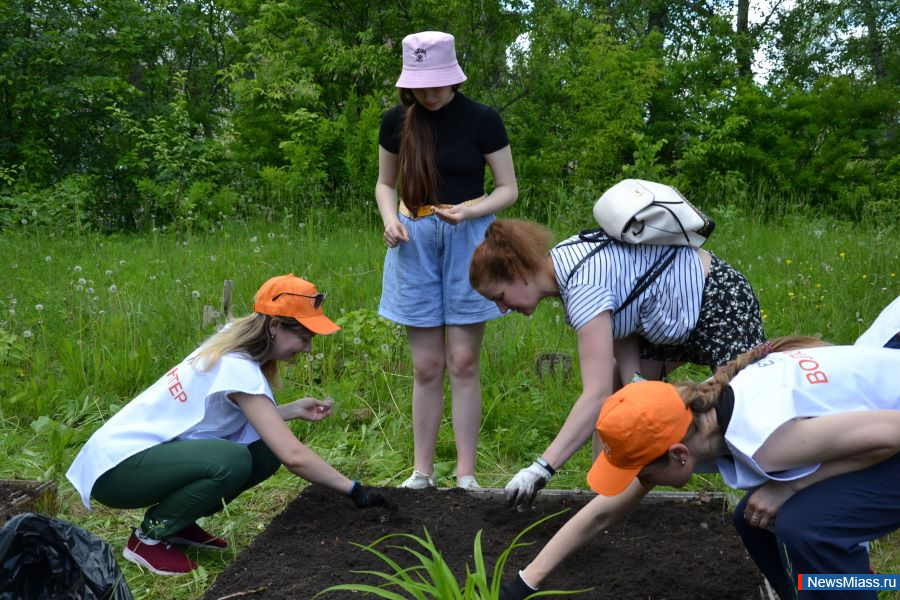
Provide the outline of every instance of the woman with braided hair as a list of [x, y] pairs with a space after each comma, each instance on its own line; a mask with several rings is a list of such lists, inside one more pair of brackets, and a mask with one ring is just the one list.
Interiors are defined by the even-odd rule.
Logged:
[[[604, 447], [587, 476], [590, 487], [600, 494], [567, 522], [518, 576], [504, 585], [501, 600], [527, 598], [559, 562], [628, 514], [655, 485], [682, 487], [694, 472], [718, 471], [729, 486], [748, 491], [733, 513], [733, 522], [752, 558], [782, 599], [795, 597], [797, 573], [858, 574], [870, 572], [866, 542], [886, 535], [900, 527], [900, 352], [889, 347], [829, 346], [815, 338], [787, 337], [762, 344], [718, 369], [712, 378], [702, 383], [637, 382], [626, 386], [608, 398], [596, 423]], [[843, 590], [841, 598], [876, 598], [875, 590]], [[804, 590], [805, 597], [816, 598], [817, 592]]]

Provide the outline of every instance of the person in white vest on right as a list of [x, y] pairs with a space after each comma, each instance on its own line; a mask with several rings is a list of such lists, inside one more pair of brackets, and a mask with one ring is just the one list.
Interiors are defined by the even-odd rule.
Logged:
[[900, 295], [881, 312], [872, 324], [856, 341], [853, 345], [861, 346], [886, 347], [900, 349]]
[[294, 419], [318, 421], [330, 416], [332, 401], [305, 397], [278, 406], [271, 388], [279, 388], [278, 363], [310, 351], [314, 336], [331, 334], [340, 328], [321, 311], [326, 294], [304, 279], [290, 274], [271, 278], [257, 291], [253, 314], [232, 321], [103, 424], [84, 445], [66, 474], [89, 509], [91, 497], [111, 508], [146, 508], [144, 519], [127, 541], [123, 557], [160, 575], [180, 575], [198, 567], [177, 545], [185, 545], [217, 550], [227, 547], [227, 541], [200, 528], [196, 520], [220, 511], [237, 496], [273, 475], [281, 464], [299, 477], [348, 496], [359, 509], [386, 504], [382, 494], [343, 475], [296, 438], [285, 422]]

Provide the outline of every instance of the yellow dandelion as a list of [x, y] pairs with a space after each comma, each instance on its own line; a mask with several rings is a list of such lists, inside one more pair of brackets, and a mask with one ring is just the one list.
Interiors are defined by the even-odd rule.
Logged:
[[863, 279], [867, 279], [868, 277], [868, 275], [867, 274], [863, 274], [862, 277]]
[[789, 259], [785, 259], [785, 264], [787, 265], [791, 265], [793, 261], [791, 260], [793, 259], [787, 258]]
[[845, 253], [844, 252], [840, 252], [839, 255], [840, 258], [844, 258], [845, 257]]

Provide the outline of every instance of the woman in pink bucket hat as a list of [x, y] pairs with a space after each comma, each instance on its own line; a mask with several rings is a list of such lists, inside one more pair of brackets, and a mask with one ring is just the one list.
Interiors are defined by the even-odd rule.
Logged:
[[[416, 489], [436, 486], [435, 447], [444, 408], [443, 398], [444, 374], [450, 375], [453, 423], [457, 454], [457, 486], [465, 488], [479, 487], [475, 479], [476, 449], [481, 420], [480, 353], [486, 321], [500, 317], [497, 307], [472, 290], [468, 280], [468, 261], [495, 213], [515, 203], [518, 191], [508, 137], [500, 113], [461, 94], [458, 86], [467, 79], [456, 59], [454, 36], [443, 32], [427, 31], [407, 35], [402, 41], [403, 68], [397, 83], [402, 104], [384, 113], [379, 134], [379, 177], [374, 192], [384, 227], [383, 239], [387, 246], [379, 314], [406, 327], [413, 361], [413, 395], [414, 463], [412, 473], [401, 486]], [[495, 185], [489, 194], [485, 194], [485, 164], [490, 168]]]
[[314, 335], [328, 335], [340, 329], [321, 310], [327, 295], [306, 279], [289, 274], [269, 278], [257, 291], [252, 314], [233, 320], [111, 417], [85, 443], [66, 474], [88, 509], [92, 498], [110, 508], [146, 508], [141, 525], [134, 529], [123, 550], [124, 558], [160, 575], [182, 575], [198, 567], [179, 547], [191, 546], [214, 550], [227, 549], [227, 541], [202, 529], [196, 520], [216, 513], [240, 494], [272, 476], [282, 464], [297, 476], [345, 495], [359, 508], [383, 505], [386, 499], [372, 488], [352, 480], [332, 467], [295, 436], [285, 421], [297, 419], [317, 422], [331, 415], [332, 401], [306, 397], [278, 405], [272, 392], [279, 387], [279, 363], [292, 361], [297, 355], [311, 352]]

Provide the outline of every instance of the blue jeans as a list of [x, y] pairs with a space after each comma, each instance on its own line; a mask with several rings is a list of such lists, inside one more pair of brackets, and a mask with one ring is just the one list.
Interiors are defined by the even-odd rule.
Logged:
[[[797, 597], [797, 574], [869, 574], [869, 554], [863, 543], [887, 535], [900, 527], [900, 453], [889, 459], [865, 469], [824, 480], [797, 493], [786, 502], [777, 513], [774, 531], [754, 527], [745, 521], [744, 512], [750, 493], [739, 503], [733, 515], [733, 521], [750, 555], [782, 600]], [[869, 590], [841, 590], [841, 600], [875, 600], [878, 592]], [[835, 598], [834, 592], [805, 590], [800, 593], [800, 599]]]

